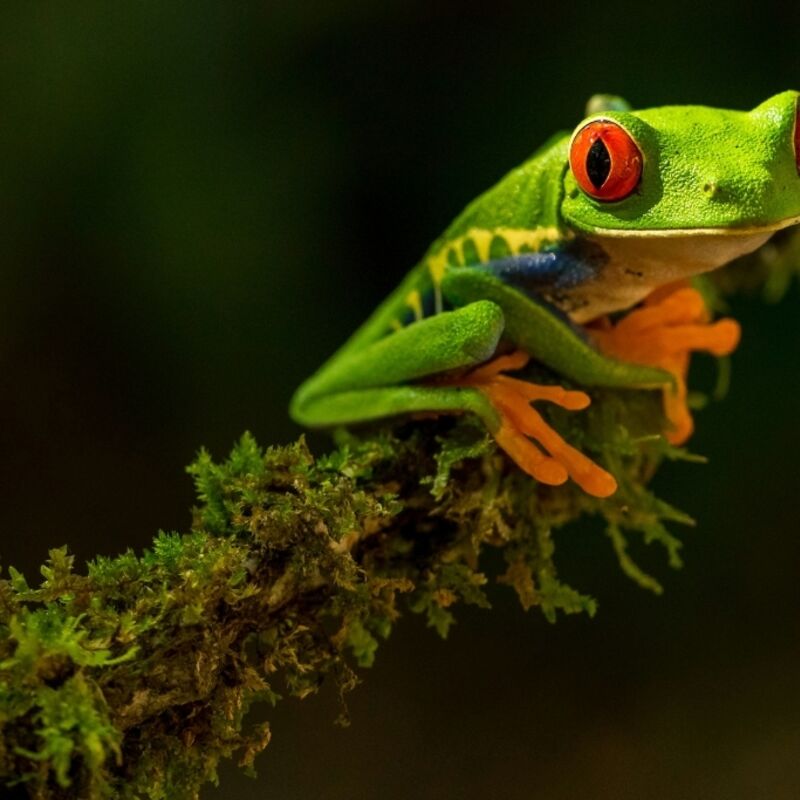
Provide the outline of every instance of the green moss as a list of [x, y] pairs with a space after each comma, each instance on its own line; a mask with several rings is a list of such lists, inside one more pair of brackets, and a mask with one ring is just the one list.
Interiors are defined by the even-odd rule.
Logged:
[[[462, 603], [489, 608], [485, 587], [493, 579], [514, 588], [525, 610], [536, 606], [552, 622], [559, 613], [595, 613], [596, 602], [561, 580], [554, 561], [557, 529], [586, 515], [603, 516], [622, 569], [646, 588], [660, 592], [659, 583], [639, 570], [628, 555], [631, 535], [664, 546], [669, 564], [677, 568], [679, 542], [664, 523], [691, 521], [652, 495], [645, 484], [662, 459], [687, 457], [663, 442], [659, 396], [643, 392], [599, 392], [588, 412], [573, 414], [552, 410], [551, 421], [620, 478], [620, 490], [611, 500], [598, 501], [571, 485], [556, 488], [536, 485], [501, 454], [481, 427], [469, 419], [427, 421], [374, 429], [357, 437], [341, 431], [334, 452], [316, 459], [302, 442], [263, 451], [247, 433], [221, 463], [203, 451], [189, 468], [198, 492], [192, 531], [158, 533], [148, 551], [93, 560], [80, 574], [64, 547], [51, 552], [37, 587], [12, 569], [0, 585], [0, 776], [5, 785], [22, 781], [34, 798], [196, 798], [202, 784], [215, 781], [220, 760], [236, 757], [247, 769], [269, 740], [269, 726], [249, 723], [247, 712], [256, 703], [274, 704], [279, 698], [273, 684], [279, 679], [284, 692], [301, 698], [317, 690], [324, 678], [337, 682], [343, 694], [355, 685], [354, 667], [369, 667], [403, 611], [423, 614], [432, 628], [445, 637]], [[501, 549], [507, 566], [501, 575], [485, 574], [482, 556], [487, 549]]]

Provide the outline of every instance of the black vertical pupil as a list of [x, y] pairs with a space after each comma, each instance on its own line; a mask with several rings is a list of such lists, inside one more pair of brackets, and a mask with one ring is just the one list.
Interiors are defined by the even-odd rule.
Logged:
[[586, 160], [586, 168], [588, 176], [592, 183], [597, 189], [601, 188], [609, 175], [611, 164], [610, 154], [602, 139], [598, 138], [593, 143], [588, 152]]

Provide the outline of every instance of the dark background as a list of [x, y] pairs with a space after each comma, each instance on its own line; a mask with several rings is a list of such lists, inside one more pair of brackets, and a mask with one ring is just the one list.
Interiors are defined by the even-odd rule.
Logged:
[[[292, 389], [361, 321], [461, 207], [557, 129], [575, 126], [590, 93], [620, 92], [637, 105], [695, 102], [746, 109], [800, 81], [800, 5], [768, 2], [595, 4], [360, 2], [312, 3], [83, 3], [4, 3], [0, 33], [0, 558], [32, 574], [50, 547], [68, 543], [80, 559], [146, 546], [156, 529], [186, 529], [193, 490], [182, 469], [202, 444], [220, 456], [246, 427], [265, 443], [287, 442], [298, 434], [285, 412]], [[698, 518], [698, 527], [686, 532], [685, 569], [669, 574], [661, 555], [638, 545], [633, 554], [665, 580], [666, 595], [652, 597], [624, 578], [599, 527], [588, 522], [558, 536], [562, 576], [601, 601], [597, 619], [568, 618], [550, 627], [535, 610], [525, 615], [507, 589], [493, 590], [494, 612], [466, 611], [444, 644], [416, 618], [404, 620], [351, 700], [352, 728], [333, 727], [337, 709], [330, 690], [306, 702], [286, 701], [272, 714], [275, 740], [258, 762], [257, 783], [228, 770], [209, 798], [706, 798], [797, 798], [800, 794], [800, 648], [798, 644], [798, 506], [800, 299], [796, 286], [779, 307], [737, 297], [732, 309], [746, 327], [729, 398], [701, 415], [693, 449], [710, 457], [710, 466], [668, 465], [656, 480], [661, 495]]]

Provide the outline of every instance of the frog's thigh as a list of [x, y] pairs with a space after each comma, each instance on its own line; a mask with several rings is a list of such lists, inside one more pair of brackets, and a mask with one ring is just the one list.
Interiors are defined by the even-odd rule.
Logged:
[[453, 413], [470, 412], [477, 414], [492, 432], [499, 427], [499, 417], [485, 396], [476, 389], [460, 387], [415, 386], [411, 385], [347, 391], [306, 401], [302, 409], [303, 423], [311, 427], [322, 426], [344, 425], [417, 412]]
[[453, 268], [446, 271], [442, 285], [443, 293], [452, 303], [463, 304], [478, 298], [489, 300], [501, 307], [505, 320], [505, 333], [515, 344], [534, 358], [559, 373], [585, 386], [632, 387], [660, 386], [670, 382], [670, 376], [662, 370], [629, 363], [604, 356], [588, 340], [584, 332], [543, 300], [532, 299], [488, 272], [467, 268]]
[[[451, 370], [480, 364], [493, 356], [504, 328], [503, 312], [495, 303], [482, 300], [453, 311], [445, 312], [413, 323], [358, 351], [333, 360], [300, 388], [292, 403], [292, 415], [300, 424], [313, 425], [337, 424], [339, 417], [331, 421], [325, 410], [327, 402], [339, 409], [350, 401], [338, 396], [376, 388], [382, 389]], [[382, 415], [371, 405], [370, 419]], [[417, 403], [417, 395], [412, 395], [413, 403]], [[401, 412], [390, 410], [383, 415]], [[350, 419], [368, 418], [362, 415]], [[446, 394], [449, 404], [452, 395]], [[422, 410], [416, 405], [411, 410]]]

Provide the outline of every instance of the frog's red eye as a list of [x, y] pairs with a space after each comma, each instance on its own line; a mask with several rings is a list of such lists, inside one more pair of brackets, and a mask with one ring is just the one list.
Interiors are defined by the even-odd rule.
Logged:
[[581, 189], [591, 197], [604, 201], [619, 201], [630, 195], [638, 185], [642, 175], [642, 154], [632, 138], [619, 124], [606, 120], [597, 120], [587, 124], [576, 133], [571, 144], [569, 158], [571, 169]]

